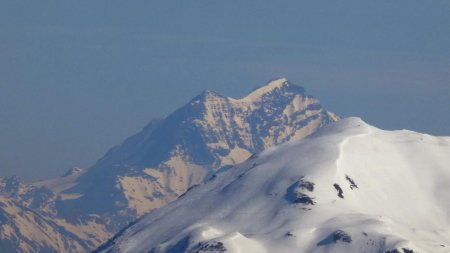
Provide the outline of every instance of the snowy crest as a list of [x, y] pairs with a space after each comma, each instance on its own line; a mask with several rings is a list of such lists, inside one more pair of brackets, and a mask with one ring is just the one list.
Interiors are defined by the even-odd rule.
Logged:
[[320, 130], [315, 134], [303, 140], [290, 142], [271, 148], [224, 172], [194, 188], [172, 203], [145, 216], [135, 224], [126, 229], [112, 241], [100, 248], [98, 252], [121, 253], [132, 253], [148, 252], [171, 253], [205, 252], [254, 253], [272, 252], [283, 253], [299, 252], [310, 253], [344, 253], [353, 252], [388, 253], [449, 252], [450, 244], [449, 188], [450, 182], [450, 137], [435, 137], [409, 131], [384, 131], [371, 126], [358, 118], [346, 118]]

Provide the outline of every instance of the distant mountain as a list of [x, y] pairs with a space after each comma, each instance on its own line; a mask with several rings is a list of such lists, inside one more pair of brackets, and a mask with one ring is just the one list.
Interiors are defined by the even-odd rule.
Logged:
[[[253, 154], [275, 145], [288, 141], [301, 139], [340, 119], [322, 107], [318, 100], [307, 94], [303, 88], [290, 83], [285, 78], [274, 80], [239, 99], [224, 97], [214, 92], [206, 90], [166, 118], [151, 121], [143, 130], [107, 152], [94, 166], [85, 170], [74, 169], [60, 179], [37, 182], [28, 188], [33, 189], [46, 189], [51, 193], [33, 210], [45, 216], [47, 220], [57, 221], [67, 230], [86, 241], [86, 250], [94, 248], [125, 226], [143, 214], [163, 206], [176, 199], [188, 189], [212, 177], [217, 173], [246, 160]], [[67, 244], [66, 252], [80, 252]], [[22, 243], [29, 244], [25, 239]]]
[[201, 184], [170, 204], [144, 216], [135, 224], [124, 230], [96, 252], [133, 253], [199, 253], [203, 252], [252, 253], [276, 252], [281, 253], [301, 252], [306, 253], [348, 253], [352, 252], [383, 253], [428, 253], [450, 252], [450, 137], [435, 137], [405, 130], [399, 131], [383, 131], [367, 124], [358, 118], [347, 118], [320, 130], [312, 136], [300, 141], [292, 141], [267, 150]]
[[78, 235], [66, 230], [62, 224], [58, 224], [58, 221], [50, 219], [45, 215], [23, 205], [23, 203], [17, 202], [0, 194], [0, 252], [63, 252], [69, 250], [73, 252], [84, 252], [88, 247], [92, 247]]
[[0, 178], [0, 252], [4, 253], [41, 252], [45, 253], [72, 252], [85, 252], [103, 242], [111, 236], [111, 231], [107, 231], [104, 226], [98, 222], [97, 216], [89, 216], [83, 220], [71, 220], [58, 217], [55, 207], [55, 202], [60, 199], [67, 199], [78, 197], [78, 195], [63, 194], [62, 191], [74, 185], [74, 181], [82, 172], [79, 168], [73, 168], [66, 175], [60, 178], [31, 184], [27, 184], [22, 181], [18, 177]]

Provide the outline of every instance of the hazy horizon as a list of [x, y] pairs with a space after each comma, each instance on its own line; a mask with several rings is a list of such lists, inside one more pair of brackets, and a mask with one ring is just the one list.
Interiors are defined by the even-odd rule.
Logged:
[[326, 109], [342, 117], [358, 116], [370, 124], [385, 129], [407, 129], [437, 135], [450, 135], [450, 32], [450, 1], [388, 1], [366, 2], [357, 1], [323, 2], [288, 1], [277, 3], [271, 1], [247, 2], [214, 2], [201, 0], [194, 2], [140, 1], [129, 3], [119, 1], [77, 2], [61, 2], [5, 1], [0, 4], [0, 53], [0, 176], [18, 175], [29, 181], [58, 177], [73, 166], [86, 167], [91, 165], [109, 149], [140, 130], [153, 118], [166, 116], [206, 88], [231, 97], [241, 97], [274, 78], [285, 77], [291, 82], [304, 87], [308, 93], [319, 99]]

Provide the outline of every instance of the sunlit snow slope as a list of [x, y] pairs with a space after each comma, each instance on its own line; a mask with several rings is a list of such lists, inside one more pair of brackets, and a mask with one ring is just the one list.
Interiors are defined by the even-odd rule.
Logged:
[[409, 253], [414, 252], [450, 252], [450, 137], [435, 137], [405, 130], [399, 131], [384, 131], [368, 125], [359, 118], [349, 118], [333, 124], [304, 140], [291, 142], [269, 149], [239, 165], [190, 190], [176, 201], [167, 206], [152, 212], [124, 231], [100, 250], [110, 252], [148, 252], [157, 253], [209, 252], [252, 253], [332, 252], [336, 253], [363, 252]]

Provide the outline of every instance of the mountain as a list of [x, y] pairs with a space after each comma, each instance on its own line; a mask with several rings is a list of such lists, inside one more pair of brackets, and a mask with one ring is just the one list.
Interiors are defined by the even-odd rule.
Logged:
[[69, 249], [74, 252], [83, 252], [89, 245], [77, 235], [68, 231], [56, 221], [48, 218], [44, 215], [37, 212], [32, 209], [27, 207], [22, 204], [4, 196], [0, 195], [0, 248], [1, 252], [63, 252]]
[[61, 213], [74, 206], [86, 213], [106, 214], [104, 213], [126, 212], [134, 218], [155, 208], [159, 207], [176, 198], [191, 186], [200, 183], [205, 177], [221, 168], [225, 168], [243, 161], [256, 152], [292, 139], [300, 139], [314, 132], [321, 127], [337, 120], [337, 117], [323, 109], [318, 101], [305, 93], [303, 88], [291, 84], [285, 79], [277, 79], [254, 91], [242, 99], [228, 98], [207, 90], [163, 120], [154, 120], [141, 132], [112, 149], [91, 168], [78, 179], [78, 185], [64, 192], [83, 195], [79, 198], [62, 201], [57, 203]]
[[60, 193], [65, 189], [73, 185], [75, 180], [83, 172], [78, 168], [73, 168], [61, 178], [38, 182], [31, 184], [26, 184], [19, 177], [0, 178], [0, 252], [5, 253], [15, 252], [19, 253], [26, 252], [49, 252], [53, 253], [62, 252], [84, 252], [91, 248], [95, 247], [106, 240], [111, 236], [111, 232], [105, 230], [104, 226], [96, 222], [95, 217], [75, 222], [58, 217], [55, 207], [55, 201], [59, 199], [64, 199], [76, 197], [71, 195]]
[[135, 224], [124, 230], [107, 244], [100, 248], [97, 252], [132, 252], [171, 253], [230, 252], [262, 253], [266, 252], [289, 253], [293, 252], [316, 253], [381, 252], [385, 253], [450, 252], [450, 147], [450, 137], [436, 137], [405, 130], [399, 131], [384, 131], [369, 125], [358, 118], [347, 118], [322, 129], [304, 140], [290, 142], [268, 149], [190, 190], [177, 200], [144, 216]]
[[[84, 250], [93, 249], [128, 224], [149, 211], [163, 206], [176, 199], [188, 189], [245, 160], [253, 154], [275, 145], [288, 141], [302, 139], [323, 127], [338, 120], [337, 116], [323, 108], [318, 100], [307, 94], [303, 88], [290, 83], [282, 77], [256, 89], [245, 97], [237, 99], [222, 96], [214, 92], [206, 90], [179, 109], [165, 118], [152, 120], [143, 130], [107, 152], [96, 164], [85, 170], [73, 169], [61, 178], [37, 182], [24, 188], [30, 189], [15, 199], [16, 203], [33, 210], [47, 220], [55, 222], [65, 229], [59, 234], [71, 233], [84, 242]], [[79, 252], [79, 248], [74, 248], [68, 244], [65, 252]], [[48, 193], [43, 197], [34, 193], [38, 190]], [[46, 245], [41, 247], [41, 252], [51, 252]], [[28, 195], [30, 200], [21, 203], [23, 195]], [[20, 242], [36, 249], [25, 239]], [[36, 197], [38, 204], [30, 206]], [[73, 244], [77, 243], [75, 239], [67, 238]], [[51, 248], [60, 253], [61, 249]], [[31, 252], [22, 249], [18, 251]]]

